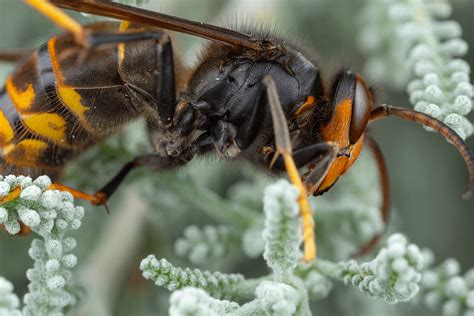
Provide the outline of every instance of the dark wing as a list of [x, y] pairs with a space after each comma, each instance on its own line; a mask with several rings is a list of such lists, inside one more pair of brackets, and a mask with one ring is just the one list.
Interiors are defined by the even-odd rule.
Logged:
[[230, 45], [243, 47], [259, 51], [263, 49], [260, 42], [254, 38], [244, 34], [224, 28], [198, 22], [188, 20], [177, 17], [135, 7], [104, 0], [50, 0], [51, 3], [61, 8], [97, 15], [154, 26], [165, 29], [196, 36]]

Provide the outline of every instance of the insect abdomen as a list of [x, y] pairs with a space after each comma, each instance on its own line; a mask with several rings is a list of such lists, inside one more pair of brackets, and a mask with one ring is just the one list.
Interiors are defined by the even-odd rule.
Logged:
[[[36, 171], [56, 174], [63, 161], [71, 156], [72, 152], [67, 138], [69, 126], [74, 123], [67, 119], [65, 115], [55, 109], [55, 104], [49, 100], [42, 88], [38, 68], [38, 60], [36, 53], [13, 74], [8, 77], [5, 85], [0, 93], [0, 142], [2, 161], [2, 174], [11, 173], [25, 173], [37, 175]], [[55, 102], [57, 106], [61, 102]]]
[[65, 163], [77, 154], [110, 134], [127, 121], [139, 114], [128, 95], [118, 72], [117, 45], [98, 50], [92, 50], [86, 53], [72, 41], [69, 35], [53, 37], [10, 75], [0, 93], [0, 138], [1, 174], [13, 173], [35, 176], [42, 174], [47, 174], [54, 177], [59, 173]]

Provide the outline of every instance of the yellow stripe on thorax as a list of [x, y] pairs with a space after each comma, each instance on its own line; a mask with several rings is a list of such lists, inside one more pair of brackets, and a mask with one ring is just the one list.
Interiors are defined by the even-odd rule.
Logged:
[[35, 96], [35, 92], [33, 86], [33, 84], [29, 83], [24, 91], [20, 91], [15, 85], [12, 80], [12, 76], [8, 76], [6, 83], [6, 89], [10, 98], [12, 101], [16, 109], [19, 113], [28, 112], [33, 104]]
[[296, 116], [298, 116], [305, 112], [311, 108], [315, 105], [315, 97], [313, 96], [308, 96], [306, 100], [298, 109], [295, 113]]
[[[118, 44], [118, 53], [119, 65], [121, 65], [125, 57], [125, 43], [122, 42]], [[125, 31], [129, 28], [130, 24], [130, 22], [126, 21], [121, 21], [119, 29], [120, 32], [124, 32]]]

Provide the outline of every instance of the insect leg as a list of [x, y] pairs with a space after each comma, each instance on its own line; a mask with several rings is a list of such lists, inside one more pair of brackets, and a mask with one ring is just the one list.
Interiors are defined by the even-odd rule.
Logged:
[[233, 124], [220, 120], [214, 125], [216, 125], [212, 132], [213, 140], [214, 145], [219, 155], [226, 157], [235, 157], [240, 153], [240, 149], [236, 142], [237, 130]]
[[192, 150], [179, 157], [163, 157], [153, 154], [139, 156], [124, 165], [118, 173], [109, 181], [98, 192], [93, 195], [87, 194], [60, 184], [52, 184], [51, 189], [56, 189], [70, 192], [74, 196], [77, 198], [89, 201], [94, 205], [106, 205], [107, 201], [120, 185], [129, 173], [129, 172], [138, 167], [148, 167], [156, 171], [167, 170], [183, 165], [191, 160], [193, 156]]
[[155, 154], [151, 154], [139, 156], [124, 165], [118, 173], [94, 195], [99, 197], [103, 200], [100, 202], [95, 205], [105, 204], [110, 197], [117, 189], [132, 169], [139, 167], [147, 167], [155, 171], [160, 171], [167, 170], [181, 166], [187, 163], [194, 157], [192, 151], [188, 151], [179, 157], [162, 157]]
[[[386, 228], [389, 215], [390, 207], [390, 193], [389, 182], [388, 169], [385, 162], [383, 155], [379, 146], [372, 137], [368, 137], [366, 142], [375, 158], [379, 175], [380, 186], [381, 190], [382, 198], [380, 209], [380, 213], [384, 224], [385, 225], [384, 229]], [[379, 241], [383, 234], [382, 232], [377, 234], [368, 242], [359, 249], [353, 256], [359, 256], [367, 254]]]
[[53, 190], [66, 191], [72, 194], [76, 199], [80, 199], [85, 200], [90, 202], [94, 205], [101, 205], [106, 203], [106, 201], [104, 201], [103, 197], [99, 195], [91, 195], [59, 183], [53, 183], [48, 189]]
[[0, 61], [11, 62], [17, 62], [31, 55], [34, 51], [35, 50], [27, 49], [13, 49], [15, 50], [10, 50], [0, 51]]
[[[19, 187], [14, 188], [9, 194], [0, 199], [0, 205], [7, 203], [16, 199], [20, 197], [21, 192], [21, 188]], [[16, 235], [27, 236], [31, 231], [30, 227], [27, 226], [21, 222], [20, 223], [20, 231]], [[1, 228], [5, 227], [2, 225], [0, 225], [0, 229]]]
[[265, 108], [262, 100], [265, 98], [266, 90], [263, 86], [260, 86], [258, 91], [255, 96], [250, 99], [251, 104], [250, 108], [251, 112], [246, 114], [246, 119], [237, 129], [233, 123], [228, 122], [224, 119], [217, 122], [212, 130], [212, 142], [217, 151], [221, 156], [228, 157], [235, 157], [240, 153], [242, 149], [246, 149], [254, 140], [258, 132], [265, 114]]
[[13, 190], [7, 195], [0, 199], [0, 205], [7, 203], [19, 197], [21, 192], [21, 189], [18, 187]]
[[245, 122], [238, 127], [238, 133], [236, 137], [236, 141], [240, 148], [244, 149], [248, 147], [253, 141], [257, 135], [261, 126], [263, 120], [265, 116], [265, 102], [261, 102], [266, 100], [266, 89], [260, 85], [258, 93], [252, 102], [251, 111], [246, 116]]
[[77, 22], [68, 15], [47, 0], [25, 0], [26, 3], [38, 11], [49, 19], [55, 24], [59, 27], [72, 34], [77, 42], [83, 46], [87, 46], [85, 29]]
[[271, 111], [275, 137], [276, 151], [274, 160], [280, 155], [283, 157], [287, 173], [291, 183], [299, 189], [300, 193], [298, 198], [298, 202], [303, 223], [304, 261], [310, 261], [316, 258], [316, 246], [314, 228], [314, 222], [309, 203], [307, 199], [307, 191], [305, 186], [302, 181], [292, 156], [292, 150], [289, 132], [287, 122], [283, 112], [274, 80], [269, 75], [263, 78], [263, 83], [267, 91], [268, 101]]
[[339, 147], [333, 143], [327, 143], [331, 146], [331, 150], [327, 152], [327, 154], [322, 156], [319, 161], [316, 162], [316, 166], [314, 168], [309, 174], [309, 175], [305, 177], [305, 182], [310, 191], [316, 196], [323, 192], [318, 191], [321, 184], [325, 178], [337, 155]]
[[[311, 145], [298, 149], [293, 152], [293, 158], [298, 169], [303, 167], [311, 163], [316, 163], [320, 161], [325, 156], [329, 154], [333, 151], [333, 145], [326, 142], [322, 142]], [[284, 160], [280, 155], [275, 161], [273, 167], [280, 170], [284, 170], [285, 168]]]
[[176, 84], [174, 64], [173, 50], [170, 37], [165, 33], [157, 41], [156, 47], [157, 53], [157, 74], [156, 83], [157, 81], [156, 91], [157, 95], [155, 96], [158, 106], [157, 110], [163, 123], [167, 124], [171, 123], [172, 118], [174, 117], [176, 104]]
[[73, 35], [76, 42], [84, 47], [91, 47], [103, 44], [125, 42], [138, 41], [151, 38], [154, 34], [148, 34], [154, 32], [134, 32], [130, 34], [117, 32], [97, 32], [91, 33], [88, 31], [80, 24], [56, 6], [51, 3], [47, 0], [23, 0], [28, 4], [35, 9], [48, 18], [59, 27]]

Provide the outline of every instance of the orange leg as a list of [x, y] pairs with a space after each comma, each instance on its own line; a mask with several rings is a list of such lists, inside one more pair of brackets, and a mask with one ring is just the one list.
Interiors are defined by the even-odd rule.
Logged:
[[[21, 188], [17, 187], [13, 190], [7, 195], [1, 199], [0, 200], [0, 205], [7, 203], [16, 199], [20, 197], [21, 192]], [[21, 228], [20, 232], [16, 235], [27, 236], [31, 231], [30, 227], [27, 226], [20, 222]], [[4, 227], [0, 224], [0, 228]]]
[[66, 191], [72, 194], [75, 198], [85, 200], [90, 202], [91, 204], [96, 205], [103, 205], [107, 208], [106, 209], [108, 213], [109, 211], [107, 204], [107, 199], [105, 194], [101, 192], [99, 192], [93, 195], [89, 194], [83, 192], [64, 185], [57, 183], [53, 183], [48, 189], [53, 190]]
[[316, 258], [316, 248], [315, 225], [313, 218], [312, 212], [307, 197], [307, 191], [305, 186], [302, 182], [294, 161], [292, 156], [288, 153], [283, 153], [282, 155], [284, 159], [285, 165], [290, 182], [294, 185], [299, 189], [300, 193], [297, 200], [300, 207], [300, 212], [302, 220], [303, 239], [304, 245], [304, 261], [308, 262]]
[[0, 200], [0, 205], [11, 201], [17, 199], [20, 195], [21, 192], [21, 188], [17, 187], [6, 196], [1, 199]]
[[300, 192], [297, 202], [299, 204], [302, 223], [304, 250], [304, 261], [308, 262], [316, 258], [316, 249], [315, 226], [307, 195], [307, 191], [305, 186], [302, 181], [292, 155], [292, 149], [287, 122], [282, 109], [275, 83], [271, 77], [268, 76], [263, 79], [263, 83], [266, 87], [267, 91], [269, 105], [271, 110], [275, 137], [276, 151], [273, 159], [270, 165], [272, 166], [279, 155], [282, 155], [290, 182], [298, 188]]
[[[105, 205], [107, 201], [106, 197], [104, 193], [99, 192], [93, 195], [88, 194], [83, 192], [69, 187], [58, 183], [53, 183], [48, 189], [53, 190], [66, 191], [72, 194], [75, 198], [85, 200], [90, 202], [94, 205]], [[21, 188], [17, 187], [7, 195], [0, 199], [0, 205], [12, 201], [16, 199], [20, 196], [21, 192]]]
[[83, 46], [87, 46], [86, 35], [84, 29], [81, 24], [77, 22], [68, 15], [58, 8], [46, 0], [25, 0], [26, 3], [38, 11], [49, 19], [55, 24], [59, 27], [72, 34], [74, 37], [77, 43]]
[[[65, 191], [69, 192], [76, 198], [86, 200], [90, 202], [94, 205], [104, 205], [108, 213], [110, 213], [106, 203], [107, 201], [105, 194], [100, 192], [94, 195], [90, 195], [63, 185], [59, 184], [52, 184], [48, 189], [53, 190]], [[20, 196], [22, 190], [19, 186], [14, 189], [7, 195], [0, 199], [0, 205], [7, 203], [16, 199]], [[27, 236], [31, 232], [31, 228], [21, 222], [21, 231], [17, 234], [23, 236]], [[0, 225], [1, 228], [4, 225]]]

